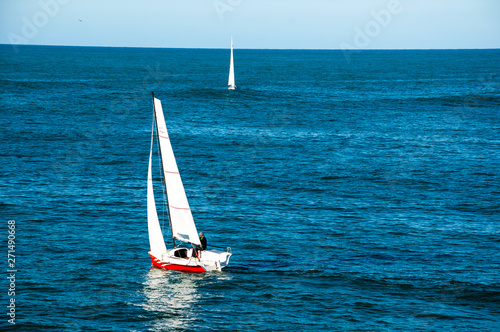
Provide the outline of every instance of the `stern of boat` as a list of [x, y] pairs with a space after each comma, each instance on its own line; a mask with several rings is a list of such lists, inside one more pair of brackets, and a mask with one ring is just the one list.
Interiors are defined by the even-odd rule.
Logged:
[[227, 251], [215, 250], [205, 250], [201, 252], [201, 259], [202, 263], [207, 262], [204, 264], [210, 265], [212, 270], [220, 271], [229, 264], [229, 261], [232, 254], [231, 248], [227, 247]]

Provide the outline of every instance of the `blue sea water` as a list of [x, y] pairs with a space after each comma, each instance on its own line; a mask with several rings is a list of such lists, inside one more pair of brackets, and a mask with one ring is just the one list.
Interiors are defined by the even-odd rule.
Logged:
[[[8, 220], [15, 220], [15, 296], [7, 295], [10, 281], [3, 277], [0, 329], [26, 331], [496, 331], [500, 325], [500, 235], [499, 225], [500, 121], [500, 50], [367, 51], [345, 54], [341, 51], [235, 50], [237, 91], [226, 90], [229, 50], [55, 47], [2, 45], [0, 49], [0, 175], [0, 200], [3, 253], [8, 251]], [[230, 266], [222, 272], [188, 274], [151, 268], [146, 217], [146, 183], [152, 114], [151, 92], [161, 99], [174, 150], [198, 229], [207, 234], [209, 246], [231, 246], [233, 255]], [[15, 298], [15, 326], [8, 322], [9, 299]], [[4, 275], [10, 269], [5, 254]]]

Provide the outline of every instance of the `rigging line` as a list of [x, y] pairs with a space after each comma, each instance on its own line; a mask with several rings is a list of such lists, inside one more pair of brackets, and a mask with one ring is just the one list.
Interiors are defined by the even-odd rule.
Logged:
[[[165, 195], [166, 197], [165, 191], [164, 180], [164, 176], [163, 172], [160, 172], [161, 174], [160, 178], [162, 190], [162, 196], [163, 200], [162, 205], [162, 221], [161, 226], [162, 232], [164, 235], [164, 230], [165, 212], [166, 200]], [[159, 135], [156, 135], [157, 145], [156, 143], [157, 151], [157, 155], [160, 156], [160, 154]], [[162, 170], [161, 164], [161, 160], [162, 159], [158, 158], [158, 169]]]
[[[158, 168], [160, 171], [161, 176], [160, 177], [161, 185], [163, 193], [162, 215], [161, 222], [161, 228], [162, 234], [164, 234], [164, 230], [165, 210], [165, 206], [166, 202], [165, 197], [165, 187], [163, 184], [164, 182], [162, 169], [161, 164], [161, 152], [158, 150], [160, 149], [159, 138], [158, 129], [156, 125], [155, 127], [156, 121], [156, 112], [154, 106], [154, 98], [153, 100], [153, 107], [152, 138], [152, 144], [153, 146], [154, 136], [156, 136], [156, 144], [158, 160]], [[153, 96], [154, 97], [154, 93]]]

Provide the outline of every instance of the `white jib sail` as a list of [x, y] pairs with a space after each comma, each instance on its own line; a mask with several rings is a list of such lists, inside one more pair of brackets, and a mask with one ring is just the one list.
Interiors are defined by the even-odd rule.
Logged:
[[166, 252], [166, 248], [163, 236], [158, 217], [155, 201], [153, 189], [152, 176], [152, 160], [153, 138], [152, 134], [151, 148], [150, 152], [148, 172], [147, 187], [147, 208], [148, 228], [150, 247], [151, 254], [157, 258], [161, 259], [162, 254]]
[[230, 64], [230, 68], [228, 81], [228, 85], [229, 89], [234, 89], [235, 87], [234, 65], [233, 52], [233, 40], [231, 36], [231, 49]]
[[200, 245], [200, 241], [187, 198], [177, 165], [169, 137], [160, 100], [154, 98], [154, 102], [160, 146], [168, 202], [169, 208], [170, 220], [172, 228], [173, 237], [184, 242]]

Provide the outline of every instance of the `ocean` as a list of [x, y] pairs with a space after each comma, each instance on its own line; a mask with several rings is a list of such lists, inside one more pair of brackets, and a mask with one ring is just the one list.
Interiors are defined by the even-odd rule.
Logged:
[[[4, 275], [1, 285], [1, 330], [40, 331], [497, 331], [500, 324], [500, 140], [500, 50], [381, 50], [350, 52], [319, 50], [234, 50], [237, 91], [228, 91], [229, 50], [19, 46], [1, 45], [0, 50], [0, 133], [0, 198]], [[146, 183], [151, 132], [153, 91], [162, 102], [174, 151], [198, 230], [205, 232], [209, 246], [232, 247], [230, 266], [221, 272], [190, 274], [151, 268], [146, 215]]]

